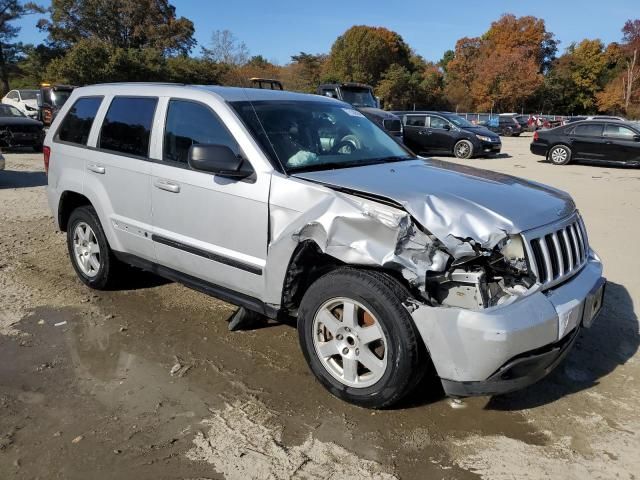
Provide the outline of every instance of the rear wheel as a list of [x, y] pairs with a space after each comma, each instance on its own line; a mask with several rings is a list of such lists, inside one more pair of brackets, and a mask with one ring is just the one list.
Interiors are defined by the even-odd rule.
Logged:
[[464, 159], [468, 159], [472, 157], [473, 153], [473, 147], [472, 143], [467, 140], [461, 140], [455, 144], [454, 149], [454, 154], [457, 158]]
[[381, 408], [390, 406], [402, 399], [419, 383], [428, 367], [422, 345], [410, 315], [402, 303], [410, 295], [397, 281], [381, 273], [344, 268], [332, 272], [322, 277], [313, 284], [305, 294], [300, 306], [298, 320], [299, 339], [306, 361], [316, 377], [332, 394], [351, 403], [370, 408]]
[[569, 163], [571, 159], [572, 154], [570, 148], [564, 145], [556, 145], [549, 151], [548, 158], [552, 164], [557, 165], [565, 165]]
[[110, 248], [98, 217], [93, 207], [89, 206], [83, 206], [78, 208], [71, 213], [67, 227], [67, 245], [72, 264], [79, 278], [85, 285], [98, 290], [106, 289], [116, 282], [120, 265]]

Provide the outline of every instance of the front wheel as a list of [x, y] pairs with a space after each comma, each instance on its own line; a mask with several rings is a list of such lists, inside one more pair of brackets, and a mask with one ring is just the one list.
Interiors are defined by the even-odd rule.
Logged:
[[455, 144], [454, 149], [454, 154], [457, 158], [464, 159], [468, 159], [472, 157], [473, 153], [473, 146], [471, 142], [467, 140], [461, 140]]
[[568, 146], [562, 145], [557, 145], [549, 151], [548, 157], [552, 164], [557, 165], [565, 165], [569, 163], [571, 159], [571, 151]]
[[410, 295], [396, 280], [382, 273], [341, 268], [320, 278], [306, 291], [300, 306], [298, 318], [299, 340], [306, 360], [314, 375], [333, 395], [354, 404], [370, 408], [382, 408], [391, 406], [407, 395], [419, 382], [428, 368], [422, 344], [409, 313], [402, 303]]

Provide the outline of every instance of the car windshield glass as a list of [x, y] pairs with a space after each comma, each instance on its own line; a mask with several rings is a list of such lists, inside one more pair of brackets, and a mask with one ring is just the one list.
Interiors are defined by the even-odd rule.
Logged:
[[351, 167], [413, 159], [416, 158], [380, 128], [355, 109], [338, 103], [307, 101], [260, 101], [256, 102], [236, 102], [232, 105], [263, 149], [271, 158], [274, 164], [280, 164], [287, 173]]
[[37, 91], [35, 90], [21, 90], [20, 93], [22, 100], [36, 100], [37, 98]]
[[476, 125], [474, 125], [465, 119], [457, 115], [451, 115], [446, 117], [446, 118], [458, 127], [465, 128], [473, 127]]
[[52, 105], [56, 107], [62, 107], [71, 94], [71, 91], [65, 90], [58, 90], [56, 91], [52, 91], [51, 94]]
[[377, 108], [377, 104], [376, 100], [369, 89], [361, 88], [341, 88], [343, 100], [346, 102], [357, 107], [364, 107]]
[[23, 117], [24, 115], [16, 108], [12, 106], [8, 105], [0, 105], [0, 116], [3, 117]]

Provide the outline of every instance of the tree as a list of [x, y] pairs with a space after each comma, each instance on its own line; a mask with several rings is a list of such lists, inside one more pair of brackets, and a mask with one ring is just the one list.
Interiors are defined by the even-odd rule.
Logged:
[[0, 0], [0, 93], [3, 95], [10, 90], [9, 78], [12, 70], [19, 59], [22, 52], [22, 44], [12, 42], [21, 30], [11, 23], [29, 14], [44, 11], [41, 7], [32, 2], [24, 3], [18, 0]]
[[203, 57], [214, 62], [230, 65], [238, 66], [247, 63], [249, 55], [248, 49], [244, 42], [238, 40], [232, 32], [228, 30], [217, 30], [213, 32], [210, 47], [202, 47], [202, 53]]
[[400, 35], [383, 27], [353, 26], [338, 38], [333, 45], [328, 59], [326, 75], [344, 82], [361, 82], [376, 86], [390, 67], [395, 64], [411, 70], [411, 51]]
[[52, 0], [49, 10], [50, 18], [39, 21], [39, 28], [48, 32], [50, 42], [65, 48], [70, 48], [82, 41], [88, 39], [101, 41], [115, 48], [128, 49], [155, 49], [165, 56], [178, 55], [187, 55], [195, 45], [193, 22], [183, 17], [176, 17], [175, 8], [168, 0]]
[[318, 86], [323, 80], [323, 72], [327, 60], [327, 56], [322, 54], [312, 54], [302, 52], [291, 57], [291, 62], [283, 69], [282, 73], [286, 83], [292, 90], [310, 93], [315, 93]]

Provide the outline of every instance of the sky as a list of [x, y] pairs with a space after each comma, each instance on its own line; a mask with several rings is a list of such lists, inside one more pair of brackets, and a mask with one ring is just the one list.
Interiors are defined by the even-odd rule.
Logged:
[[[309, 53], [327, 53], [336, 38], [353, 25], [382, 26], [398, 32], [413, 49], [428, 60], [436, 61], [462, 37], [482, 35], [501, 14], [532, 15], [545, 19], [547, 30], [554, 33], [560, 41], [560, 52], [573, 42], [588, 38], [598, 38], [607, 43], [620, 40], [622, 27], [627, 19], [640, 17], [637, 0], [483, 0], [405, 0], [401, 2], [388, 0], [326, 0], [319, 2], [306, 0], [172, 0], [178, 14], [194, 21], [198, 45], [193, 53], [198, 54], [200, 45], [208, 45], [213, 31], [228, 29], [249, 48], [251, 55], [260, 55], [279, 64], [287, 63], [291, 56], [303, 51]], [[16, 24], [22, 27], [19, 40], [25, 43], [39, 43], [45, 36], [35, 28], [37, 16], [29, 16]], [[36, 2], [46, 6], [51, 2], [45, 0]]]

